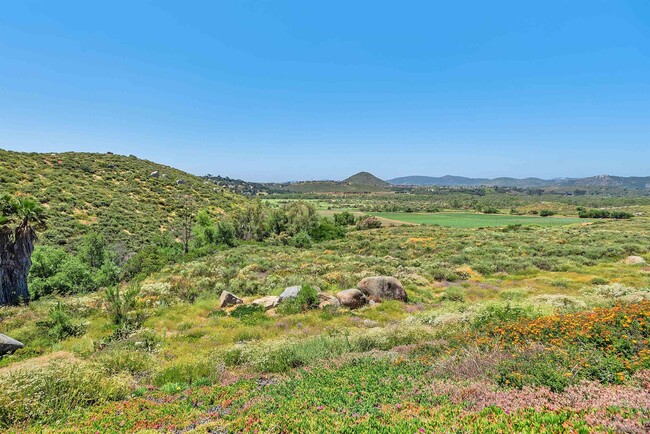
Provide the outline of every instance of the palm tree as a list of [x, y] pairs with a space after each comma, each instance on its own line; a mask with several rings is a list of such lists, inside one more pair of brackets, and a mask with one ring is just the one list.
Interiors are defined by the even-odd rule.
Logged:
[[28, 198], [18, 198], [14, 200], [14, 212], [21, 222], [19, 226], [20, 229], [41, 229], [45, 227], [46, 216], [42, 206], [32, 199]]
[[[0, 304], [17, 304], [22, 300], [28, 301], [30, 297], [27, 284], [27, 279], [31, 263], [31, 258], [34, 248], [34, 243], [37, 239], [36, 230], [44, 228], [46, 219], [44, 209], [34, 200], [27, 198], [13, 198], [3, 195], [0, 199], [0, 214], [2, 218], [0, 229]], [[7, 225], [13, 221], [17, 222], [18, 226], [12, 231]]]

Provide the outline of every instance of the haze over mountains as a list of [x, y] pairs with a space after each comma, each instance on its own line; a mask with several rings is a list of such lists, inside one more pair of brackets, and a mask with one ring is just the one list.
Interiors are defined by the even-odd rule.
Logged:
[[459, 176], [446, 175], [441, 177], [419, 176], [412, 176], [400, 177], [388, 180], [391, 185], [443, 186], [491, 186], [524, 187], [548, 187], [559, 186], [592, 187], [608, 187], [631, 188], [643, 189], [650, 188], [650, 176], [644, 177], [625, 177], [606, 175], [601, 175], [583, 178], [566, 178], [544, 179], [531, 177], [522, 179], [506, 177], [502, 177], [490, 179], [486, 178], [471, 178]]

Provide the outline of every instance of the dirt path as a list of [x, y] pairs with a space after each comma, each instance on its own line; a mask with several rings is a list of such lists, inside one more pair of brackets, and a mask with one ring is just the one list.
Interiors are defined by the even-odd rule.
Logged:
[[27, 359], [13, 363], [0, 369], [0, 375], [8, 374], [26, 367], [32, 368], [38, 366], [44, 365], [55, 359], [61, 359], [66, 360], [72, 363], [79, 360], [71, 353], [64, 351], [58, 351], [56, 352], [37, 357]]

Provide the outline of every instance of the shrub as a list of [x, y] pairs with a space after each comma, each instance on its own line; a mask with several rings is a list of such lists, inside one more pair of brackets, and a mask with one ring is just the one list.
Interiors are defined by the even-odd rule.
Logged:
[[185, 390], [188, 386], [186, 383], [181, 383], [172, 382], [164, 384], [160, 388], [160, 390], [167, 394], [171, 395], [179, 393]]
[[38, 324], [39, 326], [43, 327], [48, 334], [58, 341], [71, 337], [80, 336], [85, 333], [85, 327], [79, 324], [74, 324], [70, 316], [62, 304], [59, 302], [48, 311], [48, 319]]
[[71, 294], [92, 291], [97, 288], [91, 271], [89, 267], [77, 257], [71, 256], [66, 259], [61, 265], [60, 269], [51, 279], [46, 293], [52, 293], [56, 292], [62, 294]]
[[380, 228], [382, 225], [381, 221], [375, 217], [373, 216], [369, 216], [371, 217], [365, 217], [359, 220], [356, 226], [357, 230], [364, 230]]
[[291, 245], [300, 248], [306, 248], [311, 247], [312, 243], [312, 239], [310, 235], [305, 231], [301, 231], [294, 235], [291, 239]]
[[554, 211], [546, 209], [543, 209], [539, 211], [539, 216], [543, 217], [552, 216], [556, 214]]
[[238, 366], [244, 363], [245, 361], [242, 348], [236, 346], [229, 349], [224, 352], [222, 356], [224, 364], [230, 367], [234, 366]]
[[122, 288], [118, 285], [110, 287], [106, 290], [105, 298], [109, 314], [113, 323], [118, 325], [123, 324], [132, 320], [130, 314], [135, 309], [136, 299], [140, 290], [139, 285], [135, 284], [127, 288], [126, 291], [122, 291]]
[[334, 214], [334, 221], [336, 225], [341, 226], [350, 226], [355, 224], [355, 218], [353, 214], [347, 211], [342, 211], [344, 212]]
[[613, 284], [602, 284], [597, 286], [593, 289], [593, 293], [596, 295], [609, 298], [619, 298], [629, 294], [636, 290], [619, 283], [615, 283]]
[[154, 374], [153, 379], [153, 383], [159, 387], [169, 383], [174, 383], [191, 384], [199, 380], [205, 380], [211, 383], [217, 380], [220, 374], [215, 364], [206, 359], [200, 360], [193, 360], [185, 362], [176, 363], [172, 366], [166, 367]]
[[321, 218], [319, 222], [318, 226], [309, 231], [309, 234], [313, 240], [318, 241], [316, 242], [331, 240], [344, 237], [346, 233], [345, 229], [341, 226], [334, 223], [330, 220], [326, 218]]
[[511, 305], [510, 302], [506, 304], [496, 304], [488, 306], [476, 315], [471, 324], [472, 328], [477, 329], [483, 329], [492, 326], [516, 321], [525, 318], [531, 318], [535, 316], [531, 308], [525, 308]]
[[524, 289], [509, 289], [500, 293], [500, 297], [505, 300], [512, 301], [519, 301], [525, 299], [528, 295], [528, 290]]
[[244, 317], [261, 313], [264, 313], [264, 309], [262, 306], [251, 304], [241, 304], [236, 306], [234, 310], [230, 312], [230, 316], [240, 319]]
[[294, 314], [318, 307], [319, 302], [317, 290], [313, 286], [306, 285], [302, 286], [296, 297], [285, 300], [278, 306], [278, 313], [285, 314]]
[[265, 314], [265, 310], [263, 306], [256, 305], [250, 304], [241, 304], [236, 306], [234, 310], [230, 312], [230, 316], [238, 319], [242, 322], [249, 325], [255, 325], [263, 323], [269, 321]]
[[450, 286], [445, 289], [442, 298], [443, 300], [460, 302], [464, 302], [466, 297], [466, 291], [464, 288], [456, 286]]
[[555, 392], [561, 392], [568, 386], [574, 383], [573, 375], [570, 369], [570, 362], [564, 353], [539, 349], [540, 350], [526, 351], [518, 354], [513, 359], [501, 362], [498, 367], [498, 376], [497, 383], [502, 386], [507, 386], [521, 388], [527, 385], [540, 387], [544, 386]]
[[600, 277], [594, 277], [590, 282], [591, 284], [596, 285], [604, 285], [608, 283], [608, 280], [604, 278]]
[[108, 375], [114, 375], [125, 372], [131, 374], [141, 374], [153, 369], [154, 361], [151, 355], [145, 352], [130, 350], [115, 349], [98, 353], [96, 357], [97, 363], [106, 371]]
[[621, 211], [612, 211], [601, 209], [596, 209], [588, 210], [584, 209], [579, 211], [578, 216], [581, 218], [602, 219], [602, 218], [625, 219], [629, 219], [633, 217], [632, 213]]

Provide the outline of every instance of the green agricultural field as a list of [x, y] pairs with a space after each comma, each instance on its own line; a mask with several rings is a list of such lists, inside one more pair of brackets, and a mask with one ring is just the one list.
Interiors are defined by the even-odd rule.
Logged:
[[592, 220], [568, 217], [549, 217], [517, 216], [493, 214], [463, 213], [459, 212], [437, 213], [387, 213], [369, 213], [372, 215], [386, 219], [418, 224], [437, 225], [451, 227], [473, 228], [484, 227], [495, 227], [513, 225], [527, 225], [556, 226], [579, 223], [584, 223]]

